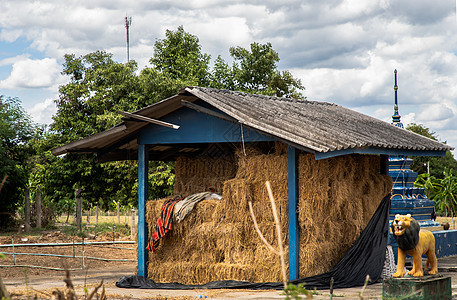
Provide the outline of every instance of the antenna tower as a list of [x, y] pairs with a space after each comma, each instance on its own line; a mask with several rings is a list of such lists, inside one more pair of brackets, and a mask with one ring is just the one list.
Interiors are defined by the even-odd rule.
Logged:
[[132, 22], [132, 18], [127, 16], [125, 18], [126, 37], [126, 46], [127, 62], [129, 62], [129, 27], [130, 27]]

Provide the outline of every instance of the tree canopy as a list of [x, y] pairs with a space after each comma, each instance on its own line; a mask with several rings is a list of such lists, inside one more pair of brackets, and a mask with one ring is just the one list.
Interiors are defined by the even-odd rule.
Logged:
[[34, 138], [36, 127], [22, 107], [18, 98], [6, 97], [0, 94], [0, 184], [3, 182], [0, 194], [0, 227], [5, 226], [10, 220], [15, 211], [20, 205], [24, 189], [26, 185], [29, 171], [28, 159], [31, 155], [32, 151], [29, 145], [29, 141]]
[[[457, 162], [450, 151], [446, 151], [446, 156], [440, 157], [413, 157], [413, 163], [411, 167], [412, 170], [420, 174], [427, 173], [427, 165], [429, 168], [430, 175], [436, 178], [444, 178], [444, 173], [446, 168], [451, 169], [457, 170]], [[411, 123], [407, 125], [406, 130], [408, 130], [429, 138], [438, 141], [438, 139], [435, 132], [433, 132], [428, 128], [420, 124]]]
[[[136, 62], [120, 63], [113, 60], [113, 55], [104, 51], [98, 51], [79, 56], [67, 53], [64, 57], [62, 75], [69, 77], [69, 82], [59, 88], [59, 95], [55, 102], [58, 109], [49, 127], [29, 127], [30, 120], [20, 107], [16, 98], [2, 98], [0, 132], [2, 138], [0, 151], [2, 162], [1, 173], [10, 175], [0, 197], [10, 195], [17, 201], [25, 186], [32, 188], [40, 188], [43, 194], [43, 202], [52, 204], [57, 212], [74, 209], [74, 190], [79, 187], [86, 207], [97, 205], [107, 208], [113, 200], [120, 201], [123, 206], [135, 207], [137, 202], [137, 161], [122, 161], [99, 164], [93, 154], [69, 154], [56, 158], [50, 153], [50, 149], [106, 130], [120, 122], [122, 118], [118, 111], [135, 111], [176, 94], [183, 87], [193, 85], [212, 87], [287, 97], [304, 98], [300, 91], [304, 89], [299, 79], [293, 77], [290, 72], [278, 70], [279, 55], [270, 44], [252, 43], [249, 49], [234, 46], [228, 50], [234, 62], [228, 64], [219, 55], [211, 67], [211, 56], [202, 52], [198, 37], [185, 31], [182, 25], [175, 30], [166, 30], [164, 39], [157, 40], [150, 60], [151, 66], [139, 70]], [[160, 198], [172, 194], [174, 179], [174, 163], [149, 162], [150, 198]], [[10, 194], [12, 179], [17, 180], [15, 195]], [[25, 147], [31, 154], [26, 155]]]

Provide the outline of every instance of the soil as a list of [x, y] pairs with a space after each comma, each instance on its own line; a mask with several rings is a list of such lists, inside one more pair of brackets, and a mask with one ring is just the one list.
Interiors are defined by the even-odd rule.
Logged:
[[[84, 262], [84, 269], [103, 269], [116, 266], [117, 267], [136, 265], [137, 252], [134, 244], [114, 244], [107, 244], [105, 245], [95, 245], [45, 246], [36, 247], [28, 246], [14, 246], [14, 252], [17, 255], [6, 254], [6, 258], [0, 260], [0, 277], [4, 279], [28, 276], [41, 276], [45, 277], [63, 274], [62, 270], [56, 270], [33, 267], [9, 267], [14, 265], [29, 266], [38, 266], [75, 271], [82, 268]], [[51, 232], [45, 232], [40, 236], [34, 236], [14, 235], [14, 244], [49, 243], [73, 243], [73, 237], [64, 234], [59, 231], [53, 231]], [[106, 234], [83, 240], [86, 242], [113, 241], [112, 233]], [[39, 256], [37, 255], [18, 255], [17, 253], [56, 254], [70, 256], [72, 257]], [[0, 236], [0, 244], [12, 244], [12, 236]], [[131, 237], [121, 237], [117, 232], [115, 235], [115, 241], [128, 241]], [[7, 253], [13, 253], [13, 247], [1, 247], [0, 252]], [[74, 243], [82, 243], [82, 238], [74, 237]], [[128, 260], [126, 261], [107, 261], [102, 259], [107, 259]], [[82, 259], [84, 250], [84, 261]]]

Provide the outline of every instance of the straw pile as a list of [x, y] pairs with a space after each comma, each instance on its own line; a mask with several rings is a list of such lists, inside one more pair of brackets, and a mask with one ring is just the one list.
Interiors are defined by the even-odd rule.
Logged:
[[[182, 180], [181, 191], [201, 192], [184, 183], [181, 174], [185, 174], [185, 178], [204, 178], [207, 173], [217, 174], [218, 179], [227, 178], [223, 183], [223, 200], [205, 200], [196, 205], [192, 213], [181, 223], [174, 223], [174, 228], [161, 241], [158, 251], [149, 255], [149, 265], [148, 274], [151, 279], [162, 282], [177, 281], [190, 284], [200, 284], [215, 280], [245, 280], [259, 282], [282, 281], [279, 257], [268, 250], [255, 231], [248, 207], [248, 201], [252, 201], [254, 212], [261, 231], [270, 244], [277, 248], [277, 241], [271, 207], [265, 185], [266, 180], [270, 181], [279, 214], [285, 250], [288, 250], [287, 160], [286, 147], [276, 145], [276, 152], [272, 154], [264, 154], [254, 150], [248, 151], [246, 156], [240, 150], [236, 155], [237, 167], [230, 168], [215, 159], [214, 164], [208, 160], [203, 163], [195, 159], [185, 158], [180, 164], [176, 163], [176, 180]], [[317, 161], [312, 154], [299, 153], [299, 180], [300, 272], [300, 276], [308, 276], [328, 271], [340, 258], [355, 240], [366, 225], [383, 197], [390, 191], [391, 185], [390, 177], [379, 174], [380, 165], [378, 156], [353, 155]], [[149, 233], [153, 232], [163, 201], [148, 201], [146, 208]], [[222, 171], [217, 171], [218, 167], [231, 171], [226, 174]], [[185, 165], [189, 170], [177, 170]], [[202, 180], [197, 183], [207, 186]]]
[[223, 156], [218, 158], [200, 157], [198, 159], [181, 156], [176, 160], [175, 169], [176, 178], [175, 176], [174, 194], [185, 196], [196, 193], [207, 191], [211, 188], [215, 190], [215, 192], [221, 194], [223, 190], [223, 185], [225, 181], [234, 177], [236, 172], [236, 164], [233, 156]]

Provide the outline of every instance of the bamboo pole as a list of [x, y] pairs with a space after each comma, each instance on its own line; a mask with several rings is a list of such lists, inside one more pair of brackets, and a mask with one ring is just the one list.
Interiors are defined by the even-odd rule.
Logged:
[[287, 279], [285, 262], [284, 257], [284, 251], [282, 243], [282, 235], [280, 227], [280, 224], [274, 199], [272, 193], [269, 181], [266, 181], [266, 185], [271, 204], [273, 215], [275, 222], [276, 229], [278, 241], [278, 245], [279, 251], [275, 249], [264, 237], [259, 228], [254, 214], [251, 201], [248, 202], [249, 208], [254, 225], [255, 229], [263, 243], [267, 246], [269, 250], [276, 254], [280, 256], [282, 273], [284, 288], [287, 288]]

